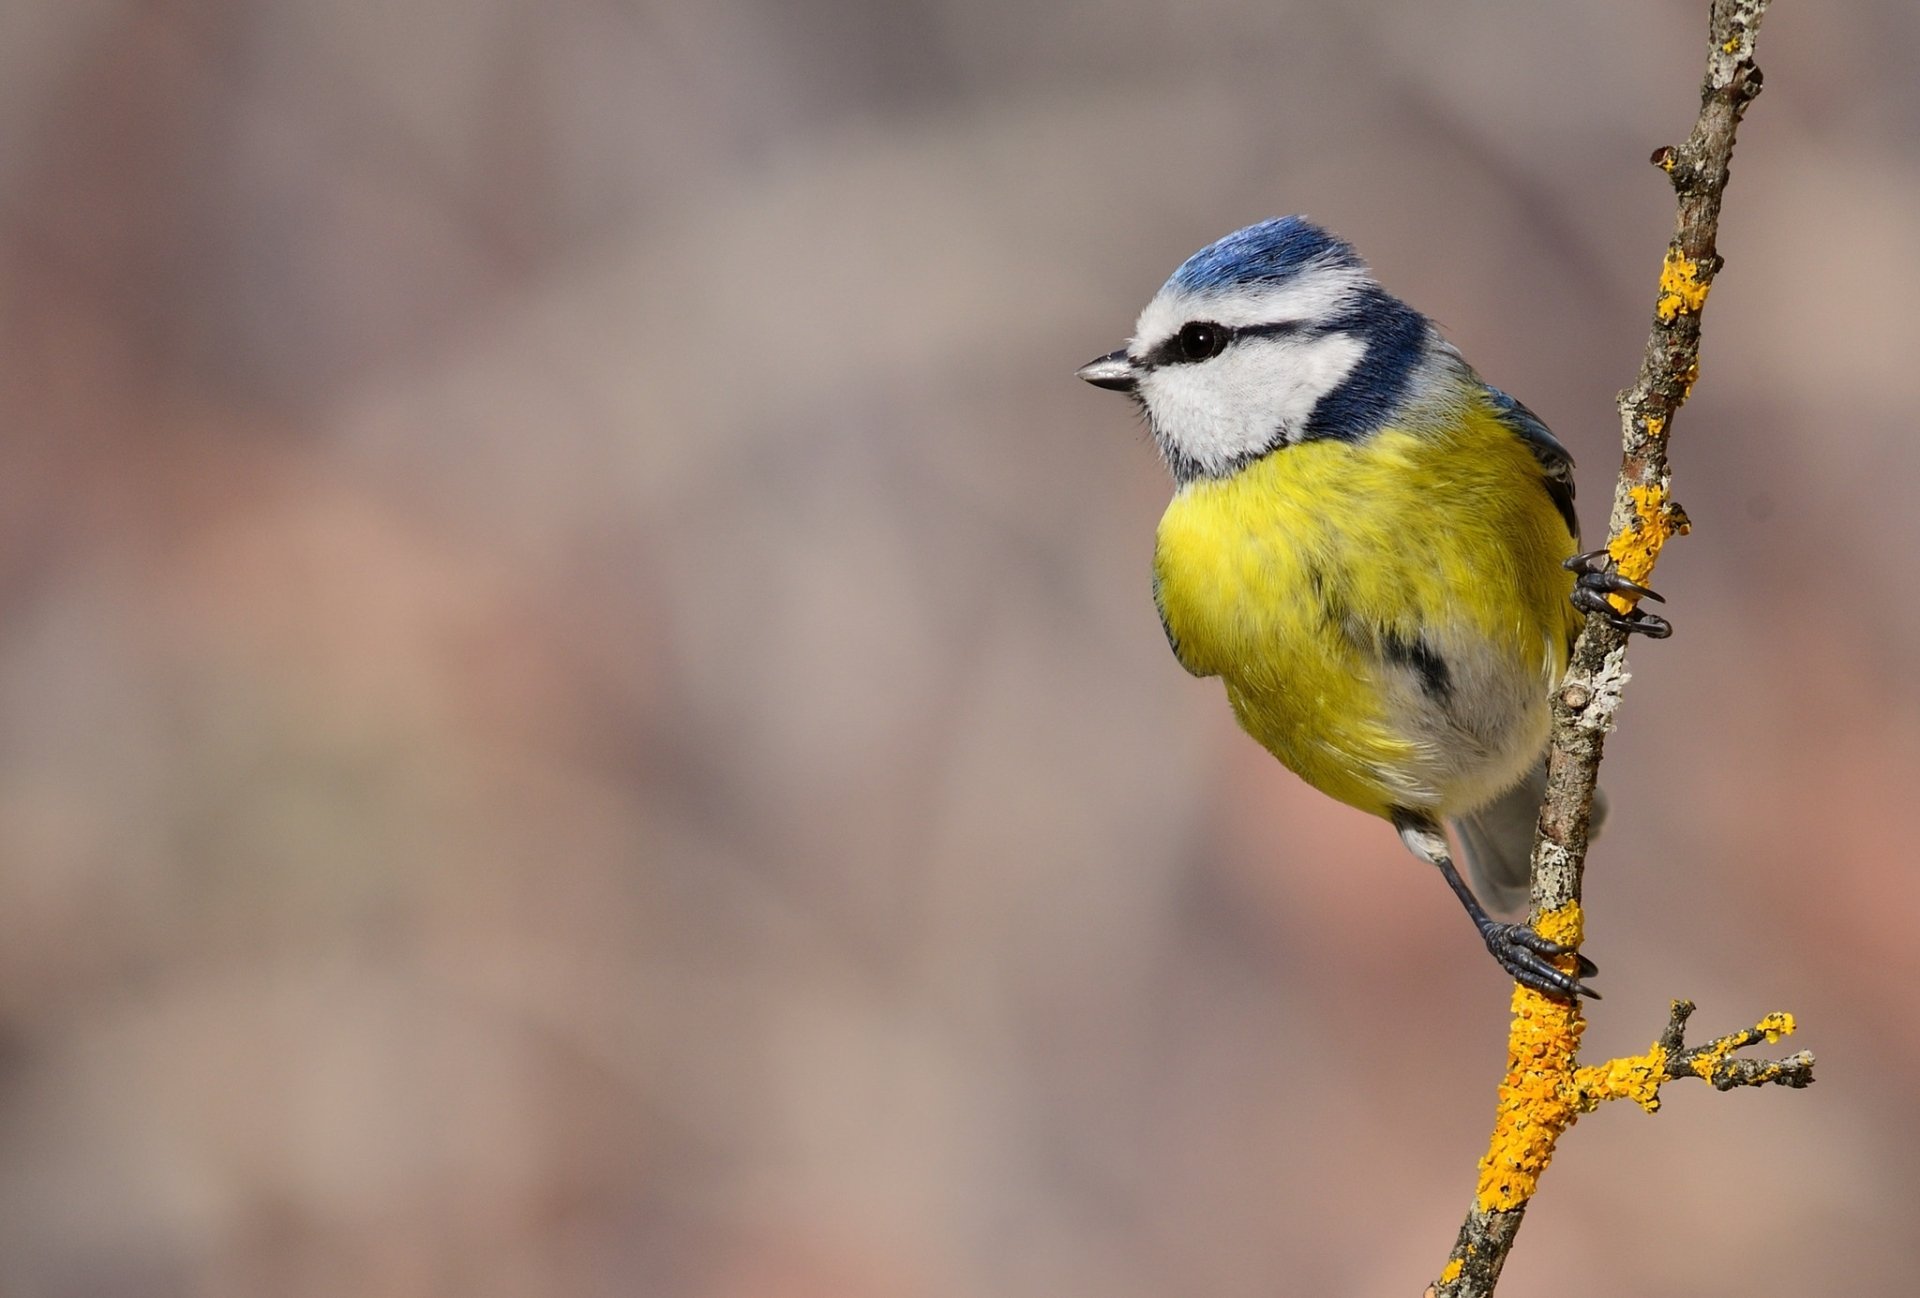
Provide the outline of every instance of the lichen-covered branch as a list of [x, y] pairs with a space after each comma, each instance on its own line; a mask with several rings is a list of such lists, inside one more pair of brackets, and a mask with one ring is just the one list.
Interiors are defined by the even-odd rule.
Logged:
[[1536, 1054], [1511, 1056], [1493, 1140], [1481, 1163], [1475, 1209], [1431, 1294], [1490, 1294], [1525, 1208], [1560, 1136], [1581, 1116], [1612, 1100], [1630, 1100], [1651, 1114], [1659, 1109], [1665, 1083], [1695, 1077], [1721, 1090], [1770, 1084], [1802, 1089], [1813, 1082], [1814, 1056], [1805, 1050], [1779, 1060], [1736, 1056], [1736, 1052], [1763, 1041], [1774, 1044], [1794, 1030], [1794, 1019], [1787, 1013], [1768, 1014], [1751, 1028], [1690, 1047], [1684, 1040], [1685, 1026], [1695, 1007], [1689, 1000], [1673, 1001], [1668, 1026], [1645, 1053], [1585, 1066], [1577, 1065], [1577, 1044], [1585, 1023], [1571, 1006], [1520, 989], [1515, 996], [1516, 1029]]
[[[1678, 205], [1675, 231], [1663, 261], [1647, 345], [1636, 381], [1618, 399], [1624, 454], [1612, 507], [1607, 548], [1621, 576], [1645, 584], [1667, 539], [1688, 531], [1688, 520], [1673, 495], [1666, 449], [1673, 421], [1697, 377], [1702, 311], [1722, 261], [1716, 249], [1717, 226], [1737, 125], [1763, 83], [1754, 59], [1754, 38], [1769, 0], [1711, 0], [1707, 66], [1699, 115], [1687, 140], [1652, 157], [1674, 185]], [[1720, 1088], [1772, 1084], [1802, 1087], [1812, 1082], [1813, 1056], [1804, 1052], [1779, 1061], [1735, 1057], [1736, 1050], [1792, 1031], [1790, 1015], [1770, 1015], [1751, 1029], [1688, 1048], [1682, 1037], [1692, 1003], [1676, 1000], [1667, 1030], [1647, 1053], [1586, 1067], [1577, 1062], [1584, 1017], [1580, 1006], [1515, 986], [1507, 1073], [1500, 1088], [1495, 1126], [1474, 1201], [1432, 1294], [1454, 1298], [1491, 1295], [1540, 1175], [1551, 1160], [1558, 1139], [1577, 1118], [1609, 1099], [1630, 1098], [1652, 1112], [1664, 1082], [1697, 1076]], [[1581, 885], [1597, 771], [1625, 682], [1625, 632], [1590, 618], [1555, 698], [1547, 787], [1532, 864], [1532, 922], [1543, 934], [1576, 950], [1582, 938]], [[1632, 607], [1627, 597], [1614, 596], [1623, 613]]]
[[[1777, 1013], [1764, 1017], [1751, 1028], [1689, 1048], [1684, 1043], [1685, 1025], [1696, 1006], [1690, 1000], [1673, 1001], [1668, 1026], [1647, 1056], [1634, 1057], [1659, 1075], [1648, 1098], [1632, 1095], [1650, 1112], [1657, 1109], [1659, 1082], [1695, 1076], [1724, 1091], [1742, 1086], [1781, 1085], [1797, 1089], [1812, 1084], [1814, 1059], [1810, 1052], [1802, 1051], [1779, 1061], [1734, 1056], [1735, 1052], [1764, 1041], [1774, 1043], [1793, 1032], [1796, 1025], [1791, 1014]], [[1582, 1069], [1575, 1082], [1584, 1089], [1591, 1089], [1603, 1099], [1617, 1097], [1600, 1091], [1613, 1084], [1609, 1078], [1588, 1078], [1590, 1070]]]

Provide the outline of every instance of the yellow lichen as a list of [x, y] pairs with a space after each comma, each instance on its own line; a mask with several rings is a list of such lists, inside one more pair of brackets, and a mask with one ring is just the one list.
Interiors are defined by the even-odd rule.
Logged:
[[1443, 1269], [1439, 1277], [1439, 1284], [1449, 1284], [1458, 1278], [1464, 1269], [1464, 1263], [1462, 1259], [1456, 1258], [1450, 1260]]
[[1617, 1058], [1600, 1065], [1580, 1068], [1575, 1075], [1574, 1084], [1581, 1112], [1590, 1112], [1602, 1102], [1617, 1099], [1630, 1099], [1651, 1114], [1659, 1109], [1659, 1089], [1666, 1078], [1667, 1051], [1657, 1043], [1642, 1055]]
[[1584, 938], [1583, 914], [1579, 904], [1575, 902], [1544, 913], [1534, 926], [1537, 932], [1548, 940], [1570, 948], [1577, 948]]
[[[1579, 1117], [1609, 1100], [1629, 1099], [1649, 1113], [1657, 1111], [1670, 1063], [1668, 1049], [1657, 1041], [1643, 1054], [1612, 1059], [1602, 1064], [1578, 1067], [1577, 1054], [1585, 1023], [1580, 1006], [1516, 985], [1513, 995], [1507, 1071], [1500, 1088], [1494, 1127], [1488, 1150], [1480, 1162], [1476, 1204], [1483, 1212], [1510, 1211], [1527, 1203], [1552, 1157], [1558, 1139]], [[1751, 1031], [1719, 1039], [1688, 1060], [1690, 1070], [1709, 1082], [1728, 1055], [1762, 1035], [1773, 1042], [1795, 1030], [1792, 1015], [1776, 1012], [1761, 1019]], [[1584, 933], [1580, 905], [1571, 903], [1539, 916], [1534, 928], [1543, 936], [1576, 951]], [[1439, 1283], [1447, 1284], [1461, 1275], [1462, 1261], [1454, 1258], [1443, 1272]], [[1770, 1080], [1784, 1070], [1782, 1064], [1766, 1064], [1754, 1080]], [[1561, 968], [1572, 971], [1575, 955], [1555, 958]]]
[[1660, 281], [1660, 295], [1656, 304], [1656, 315], [1660, 321], [1671, 323], [1683, 313], [1699, 314], [1707, 297], [1710, 285], [1701, 278], [1702, 264], [1685, 256], [1670, 246], [1663, 264]]
[[[1577, 1096], [1570, 1084], [1584, 1019], [1578, 1005], [1517, 985], [1513, 994], [1508, 1070], [1500, 1089], [1492, 1139], [1479, 1168], [1478, 1203], [1484, 1211], [1511, 1210], [1531, 1198], [1540, 1175], [1551, 1160], [1556, 1141], [1578, 1116]], [[1540, 916], [1535, 928], [1545, 937], [1573, 948], [1579, 943], [1583, 922], [1576, 902]]]
[[1728, 1037], [1716, 1041], [1693, 1057], [1690, 1064], [1691, 1071], [1704, 1080], [1711, 1082], [1716, 1069], [1738, 1048], [1738, 1038]]
[[[1660, 548], [1673, 536], [1687, 533], [1691, 528], [1685, 512], [1672, 502], [1666, 488], [1656, 485], [1631, 487], [1630, 494], [1635, 510], [1635, 524], [1610, 539], [1608, 548], [1620, 575], [1631, 581], [1643, 583], [1651, 576]], [[1631, 611], [1634, 601], [1615, 594], [1609, 598], [1621, 612]]]
[[1650, 415], [1645, 418], [1644, 425], [1645, 435], [1650, 438], [1657, 438], [1664, 435], [1666, 428], [1666, 419], [1656, 415]]
[[[1764, 1037], [1767, 1042], [1776, 1043], [1795, 1030], [1796, 1024], [1793, 1016], [1785, 1011], [1765, 1015], [1748, 1034], [1736, 1034], [1717, 1039], [1691, 1059], [1690, 1066], [1692, 1073], [1711, 1083], [1717, 1071], [1727, 1058], [1757, 1035]], [[1784, 1070], [1778, 1062], [1764, 1065], [1755, 1076], [1756, 1082], [1772, 1080]]]

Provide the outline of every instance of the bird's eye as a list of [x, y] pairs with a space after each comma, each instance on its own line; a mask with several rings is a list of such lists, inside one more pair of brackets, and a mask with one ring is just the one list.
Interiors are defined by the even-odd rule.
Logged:
[[1180, 357], [1187, 361], [1200, 361], [1219, 354], [1231, 339], [1231, 332], [1223, 326], [1211, 322], [1195, 321], [1184, 325], [1176, 336]]

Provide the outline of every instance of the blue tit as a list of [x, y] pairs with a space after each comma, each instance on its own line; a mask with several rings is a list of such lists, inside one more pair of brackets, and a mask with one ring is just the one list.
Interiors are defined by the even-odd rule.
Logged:
[[1591, 962], [1569, 974], [1550, 962], [1567, 951], [1525, 924], [1496, 922], [1456, 868], [1443, 825], [1451, 823], [1477, 890], [1501, 909], [1525, 898], [1550, 725], [1550, 699], [1586, 612], [1646, 634], [1665, 635], [1669, 625], [1645, 611], [1617, 612], [1607, 596], [1658, 597], [1614, 574], [1603, 550], [1580, 555], [1571, 456], [1536, 415], [1479, 376], [1427, 318], [1382, 289], [1348, 243], [1297, 216], [1242, 228], [1187, 258], [1140, 314], [1131, 344], [1078, 370], [1086, 382], [1132, 396], [1176, 482], [1155, 539], [1153, 595], [1173, 655], [1194, 676], [1220, 678], [1240, 727], [1317, 790], [1393, 823], [1408, 850], [1440, 870], [1502, 968], [1524, 985], [1558, 996], [1590, 995]]

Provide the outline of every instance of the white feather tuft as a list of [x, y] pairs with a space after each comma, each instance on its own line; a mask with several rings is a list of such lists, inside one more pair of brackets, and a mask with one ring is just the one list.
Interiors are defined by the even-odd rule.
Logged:
[[1160, 366], [1141, 375], [1138, 391], [1149, 412], [1156, 437], [1162, 441], [1170, 459], [1183, 456], [1209, 475], [1224, 473], [1271, 448], [1296, 440], [1318, 403], [1350, 374], [1366, 352], [1366, 343], [1351, 334], [1331, 334], [1303, 339], [1282, 337], [1241, 339], [1218, 356], [1200, 363]]

